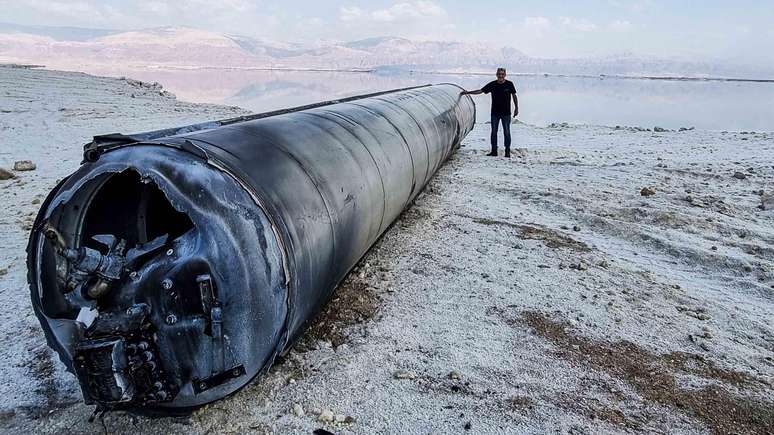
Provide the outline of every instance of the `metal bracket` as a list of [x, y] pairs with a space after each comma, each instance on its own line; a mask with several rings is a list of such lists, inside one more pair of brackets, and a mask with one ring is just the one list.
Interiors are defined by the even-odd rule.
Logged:
[[198, 380], [194, 379], [192, 383], [195, 394], [198, 394], [220, 385], [232, 379], [237, 378], [246, 374], [246, 371], [243, 365], [238, 365], [238, 366], [204, 379]]

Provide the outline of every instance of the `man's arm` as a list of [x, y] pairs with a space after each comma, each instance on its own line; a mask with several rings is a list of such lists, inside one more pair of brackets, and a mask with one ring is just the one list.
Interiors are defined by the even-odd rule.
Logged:
[[483, 90], [479, 89], [480, 90], [468, 91], [463, 91], [459, 94], [462, 95], [478, 95], [483, 93]]
[[517, 117], [519, 113], [519, 109], [518, 102], [517, 94], [515, 92], [512, 94], [512, 98], [514, 103], [514, 112], [513, 117], [515, 118]]

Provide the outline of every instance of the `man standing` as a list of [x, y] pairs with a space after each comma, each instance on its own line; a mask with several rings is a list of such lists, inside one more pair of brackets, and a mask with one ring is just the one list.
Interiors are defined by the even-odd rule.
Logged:
[[509, 158], [510, 154], [511, 136], [510, 137], [511, 111], [510, 100], [513, 99], [514, 107], [513, 118], [517, 117], [519, 112], [518, 107], [518, 101], [515, 88], [513, 83], [505, 79], [507, 71], [503, 68], [498, 68], [496, 74], [497, 79], [485, 85], [482, 89], [474, 91], [463, 91], [460, 95], [478, 95], [484, 93], [491, 93], [492, 97], [491, 114], [491, 151], [487, 156], [498, 156], [497, 139], [499, 124], [502, 123], [503, 129], [505, 148], [505, 157]]

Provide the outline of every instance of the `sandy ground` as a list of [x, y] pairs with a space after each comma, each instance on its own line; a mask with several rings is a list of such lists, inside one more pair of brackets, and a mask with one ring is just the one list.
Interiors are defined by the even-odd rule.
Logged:
[[[771, 433], [774, 422], [774, 199], [774, 133], [692, 131], [654, 132], [631, 128], [556, 125], [546, 128], [514, 124], [516, 158], [485, 158], [489, 125], [478, 125], [423, 193], [360, 263], [307, 334], [266, 377], [229, 398], [184, 417], [153, 419], [114, 412], [89, 424], [92, 408], [81, 405], [77, 384], [47, 348], [29, 304], [24, 249], [31, 220], [44, 194], [78, 165], [82, 145], [92, 134], [145, 130], [234, 115], [237, 109], [182, 103], [156, 88], [79, 74], [0, 68], [0, 166], [9, 169], [16, 160], [33, 159], [39, 168], [0, 183], [0, 323], [0, 431], [12, 433], [309, 433], [320, 428], [336, 433], [616, 433], [620, 432]], [[322, 422], [329, 413], [342, 422]], [[642, 196], [644, 186], [655, 194]]]

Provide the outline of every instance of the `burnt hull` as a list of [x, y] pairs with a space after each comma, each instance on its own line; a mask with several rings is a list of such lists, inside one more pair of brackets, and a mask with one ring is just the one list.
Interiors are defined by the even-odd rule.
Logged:
[[143, 134], [103, 136], [86, 146], [84, 164], [46, 198], [30, 237], [28, 263], [32, 302], [51, 346], [79, 378], [86, 402], [105, 408], [176, 410], [193, 408], [231, 394], [269, 367], [328, 299], [339, 282], [411, 202], [474, 126], [475, 105], [453, 85], [433, 85], [353, 98], [296, 109]]

